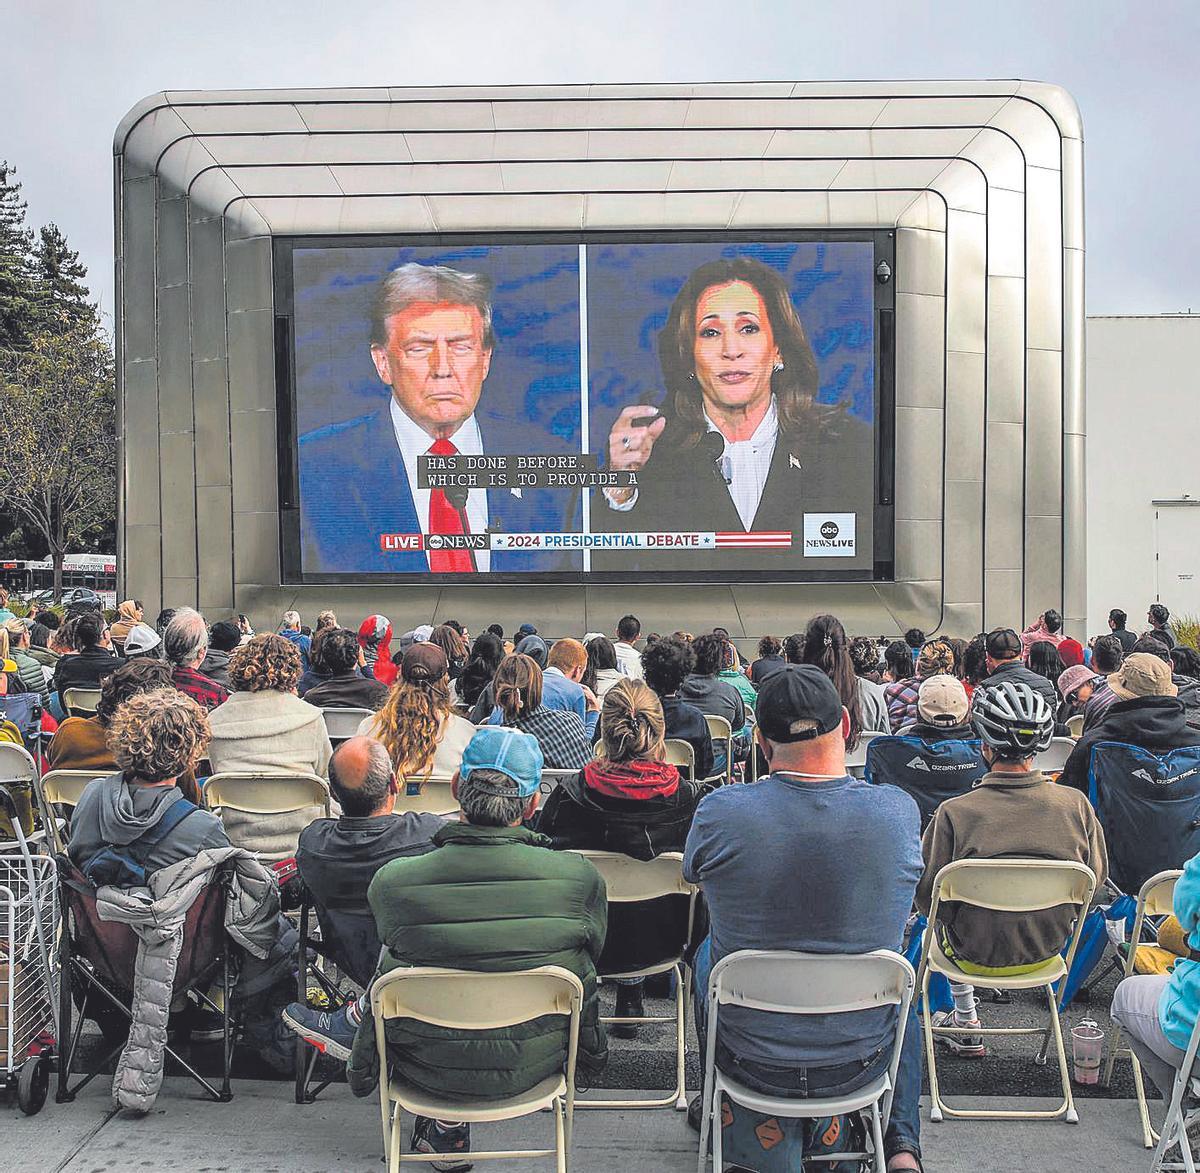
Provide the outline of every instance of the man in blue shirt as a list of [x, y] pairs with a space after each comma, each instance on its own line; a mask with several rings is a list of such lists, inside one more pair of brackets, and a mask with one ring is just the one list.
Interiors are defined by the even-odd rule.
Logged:
[[301, 655], [303, 671], [308, 672], [310, 665], [311, 637], [303, 633], [300, 614], [293, 610], [288, 610], [282, 617], [278, 633], [296, 645]]
[[[711, 917], [711, 931], [696, 956], [697, 1030], [704, 1039], [705, 995], [711, 965], [742, 948], [857, 954], [881, 948], [899, 951], [922, 867], [919, 809], [908, 795], [891, 785], [873, 786], [848, 775], [844, 760], [850, 720], [829, 678], [813, 666], [788, 665], [764, 681], [758, 697], [756, 738], [772, 772], [756, 785], [719, 788], [701, 802], [685, 847], [684, 878], [701, 886]], [[890, 1062], [896, 1015], [888, 1008], [852, 1014], [787, 1018], [737, 1007], [721, 1010], [716, 1062], [746, 1084], [773, 1095], [804, 1097], [844, 1094], [877, 1078]], [[889, 1172], [920, 1170], [919, 1115], [922, 1046], [914, 1015], [909, 1017], [885, 1147]], [[792, 1139], [810, 1155], [847, 1151], [850, 1128], [823, 1123]], [[726, 1157], [766, 1169], [767, 1153], [730, 1151], [730, 1141], [746, 1136], [753, 1147], [755, 1131], [726, 1128]], [[781, 1121], [785, 1134], [801, 1122]], [[748, 1113], [735, 1107], [734, 1119]]]

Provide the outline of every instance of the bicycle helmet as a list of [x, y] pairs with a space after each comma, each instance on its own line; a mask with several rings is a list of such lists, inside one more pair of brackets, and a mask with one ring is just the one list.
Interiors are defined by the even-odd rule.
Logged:
[[971, 726], [984, 744], [991, 747], [997, 757], [1003, 760], [1021, 760], [1032, 757], [1048, 748], [1053, 737], [1056, 717], [1044, 697], [1027, 684], [1013, 681], [1004, 682], [977, 688], [972, 701]]

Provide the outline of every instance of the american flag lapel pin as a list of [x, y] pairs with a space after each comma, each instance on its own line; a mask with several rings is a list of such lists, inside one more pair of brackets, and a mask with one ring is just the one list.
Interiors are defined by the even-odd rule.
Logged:
[[789, 467], [798, 470], [802, 470], [802, 465], [798, 458], [793, 454], [789, 454], [788, 459]]

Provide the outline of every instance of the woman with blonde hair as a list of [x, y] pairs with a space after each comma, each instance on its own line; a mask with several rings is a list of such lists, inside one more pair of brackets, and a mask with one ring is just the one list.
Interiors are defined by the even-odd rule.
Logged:
[[410, 779], [449, 778], [458, 770], [463, 753], [476, 729], [470, 722], [452, 712], [445, 652], [432, 643], [415, 643], [407, 649], [400, 663], [398, 678], [381, 710], [361, 723], [357, 733], [378, 739], [387, 749], [397, 774]]
[[592, 758], [592, 748], [583, 719], [574, 711], [552, 710], [543, 705], [543, 672], [531, 656], [515, 653], [505, 657], [497, 670], [494, 682], [495, 705], [497, 709], [488, 720], [488, 724], [500, 724], [516, 728], [537, 738], [543, 753], [546, 769], [580, 769]]
[[[535, 828], [552, 839], [554, 849], [590, 849], [616, 852], [647, 861], [664, 852], [682, 851], [699, 801], [710, 789], [705, 783], [686, 780], [664, 758], [665, 721], [660, 699], [644, 682], [624, 679], [607, 691], [600, 716], [603, 755], [588, 763], [576, 776], [563, 780], [547, 799]], [[654, 957], [676, 916], [671, 897], [638, 905], [638, 918], [623, 922], [618, 905], [609, 905], [609, 930], [604, 953], [606, 972], [635, 971]], [[617, 985], [617, 1018], [639, 1017], [642, 1013], [642, 982]], [[635, 1037], [637, 1028], [631, 1024], [617, 1024], [609, 1030], [618, 1037]]]

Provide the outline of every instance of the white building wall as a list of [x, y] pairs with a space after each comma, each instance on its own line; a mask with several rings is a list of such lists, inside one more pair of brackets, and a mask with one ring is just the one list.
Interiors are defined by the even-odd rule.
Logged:
[[[1087, 424], [1086, 498], [1087, 502], [1088, 634], [1106, 632], [1108, 610], [1115, 606], [1128, 611], [1130, 629], [1144, 630], [1148, 605], [1159, 597], [1174, 612], [1200, 613], [1200, 507], [1154, 505], [1154, 501], [1200, 499], [1200, 314], [1148, 317], [1089, 317], [1087, 321], [1086, 402]], [[1193, 556], [1197, 562], [1195, 578], [1179, 578], [1188, 572]], [[1161, 571], [1156, 575], [1156, 545], [1162, 547]]]

